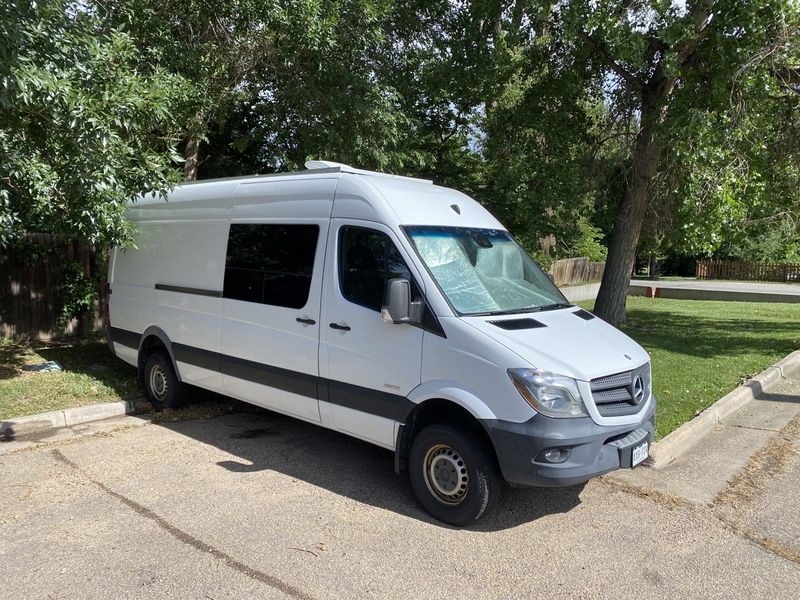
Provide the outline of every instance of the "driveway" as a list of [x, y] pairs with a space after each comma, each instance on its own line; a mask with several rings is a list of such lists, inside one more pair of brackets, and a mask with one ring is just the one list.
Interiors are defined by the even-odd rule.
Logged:
[[[557, 490], [510, 490], [498, 510], [474, 527], [458, 531], [434, 521], [417, 506], [404, 479], [394, 476], [392, 453], [277, 414], [243, 407], [240, 411], [213, 419], [157, 424], [128, 417], [123, 428], [96, 429], [94, 434], [0, 456], [3, 492], [0, 496], [0, 562], [3, 566], [2, 597], [19, 598], [465, 598], [573, 597], [578, 598], [761, 598], [794, 597], [800, 585], [800, 553], [787, 552], [781, 537], [797, 532], [796, 488], [800, 467], [797, 455], [786, 469], [758, 485], [777, 489], [768, 503], [756, 503], [750, 530], [732, 525], [723, 507], [698, 506], [669, 495], [649, 492], [615, 480], [595, 480], [582, 487]], [[794, 530], [779, 525], [789, 519]]]

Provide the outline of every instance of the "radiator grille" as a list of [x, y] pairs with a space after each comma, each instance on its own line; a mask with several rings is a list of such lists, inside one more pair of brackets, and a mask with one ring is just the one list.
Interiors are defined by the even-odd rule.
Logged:
[[650, 395], [651, 380], [650, 371], [650, 363], [633, 370], [593, 379], [590, 384], [593, 399], [600, 415], [606, 417], [634, 415], [642, 409]]

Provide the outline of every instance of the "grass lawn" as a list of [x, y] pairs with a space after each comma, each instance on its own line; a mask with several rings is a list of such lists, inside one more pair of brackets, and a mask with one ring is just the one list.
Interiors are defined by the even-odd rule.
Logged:
[[[791, 352], [800, 348], [800, 304], [758, 303], [661, 299], [628, 297], [628, 318], [622, 329], [651, 353], [653, 368], [654, 390], [659, 401], [657, 412], [657, 435], [663, 437], [742, 383]], [[580, 303], [590, 309], [593, 302]]]
[[[655, 392], [659, 400], [657, 419], [657, 435], [662, 437], [736, 387], [742, 382], [800, 347], [800, 304], [786, 304], [698, 301], [628, 297], [628, 320], [622, 328], [652, 354]], [[138, 398], [142, 395], [134, 369], [112, 355], [102, 339], [24, 345], [0, 340], [0, 419], [94, 403]], [[65, 371], [50, 373], [30, 373], [20, 370], [23, 365], [55, 359]], [[584, 307], [591, 309], [591, 303], [583, 302]]]
[[[16, 417], [89, 404], [136, 398], [142, 395], [136, 376], [136, 370], [113, 356], [103, 340], [96, 338], [82, 341], [75, 340], [26, 344], [0, 339], [0, 419]], [[57, 361], [64, 370], [59, 372], [26, 372], [21, 369], [24, 365], [40, 363], [45, 361]]]

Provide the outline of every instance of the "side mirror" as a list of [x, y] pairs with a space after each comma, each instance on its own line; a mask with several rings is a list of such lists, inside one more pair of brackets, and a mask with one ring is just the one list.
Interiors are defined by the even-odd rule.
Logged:
[[554, 282], [554, 275], [551, 273], [547, 273], [547, 277], [553, 284]]
[[411, 284], [407, 279], [399, 278], [388, 280], [385, 296], [385, 301], [381, 313], [384, 321], [398, 324], [401, 323], [417, 323], [421, 322], [422, 307], [422, 302], [411, 302]]

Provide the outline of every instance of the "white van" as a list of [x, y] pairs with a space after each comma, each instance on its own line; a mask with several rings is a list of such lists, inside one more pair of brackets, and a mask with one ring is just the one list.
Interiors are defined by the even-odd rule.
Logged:
[[631, 468], [646, 458], [653, 437], [655, 404], [648, 353], [621, 332], [570, 303], [494, 217], [470, 197], [427, 181], [363, 171], [339, 164], [315, 161], [304, 172], [206, 181], [181, 185], [165, 200], [146, 196], [128, 208], [138, 232], [135, 249], [113, 251], [110, 264], [110, 345], [117, 356], [138, 368], [148, 399], [156, 406], [178, 407], [186, 400], [188, 383], [351, 435], [393, 451], [397, 473], [408, 471], [413, 490], [424, 508], [441, 521], [461, 526], [477, 519], [500, 497], [503, 481], [519, 486], [569, 486], [621, 467]]

